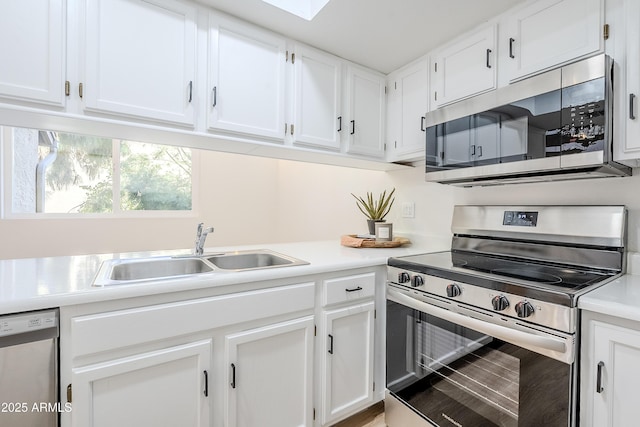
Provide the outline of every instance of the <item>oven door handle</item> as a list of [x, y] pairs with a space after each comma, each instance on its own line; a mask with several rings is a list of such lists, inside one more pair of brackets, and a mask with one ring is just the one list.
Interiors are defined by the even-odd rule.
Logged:
[[567, 351], [566, 344], [562, 339], [537, 335], [497, 325], [460, 314], [423, 302], [392, 289], [387, 289], [387, 295], [388, 299], [403, 305], [461, 326], [466, 327], [516, 345], [534, 350], [538, 348], [544, 349], [555, 352], [564, 353]]

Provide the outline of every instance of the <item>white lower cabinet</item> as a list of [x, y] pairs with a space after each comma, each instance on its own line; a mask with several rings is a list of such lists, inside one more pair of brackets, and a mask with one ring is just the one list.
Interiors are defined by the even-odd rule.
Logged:
[[323, 281], [323, 301], [324, 307], [321, 314], [322, 319], [319, 346], [321, 352], [320, 363], [321, 401], [322, 414], [321, 425], [327, 426], [371, 405], [374, 401], [374, 329], [375, 307], [374, 298], [376, 279], [374, 272], [354, 275], [344, 276]]
[[64, 307], [60, 308], [60, 384], [62, 406], [71, 404], [72, 410], [61, 414], [61, 427], [165, 426], [210, 427], [310, 427], [329, 426], [366, 408], [382, 397], [381, 390], [374, 392], [374, 380], [383, 382], [384, 366], [374, 359], [381, 358], [381, 340], [374, 340], [374, 324], [380, 326], [380, 319], [375, 320], [375, 308], [385, 297], [376, 294], [376, 287], [383, 285], [383, 266], [344, 272], [312, 275], [276, 284], [263, 282], [240, 284], [244, 291], [216, 295], [220, 288], [211, 287], [212, 295], [191, 296], [187, 293], [164, 294]]
[[228, 335], [225, 340], [226, 353], [225, 364], [228, 368], [228, 384], [225, 395], [225, 427], [293, 427], [313, 425], [313, 406], [312, 402], [314, 321], [312, 315], [302, 318]]
[[326, 425], [346, 414], [352, 412], [354, 407], [360, 407], [364, 408], [373, 402], [373, 397], [374, 301], [324, 312], [323, 320], [326, 330], [322, 365], [323, 393], [322, 397], [323, 403], [322, 424]]
[[636, 426], [640, 417], [640, 407], [637, 403], [637, 386], [640, 382], [640, 323], [585, 312], [583, 316], [583, 338], [581, 362], [580, 425], [588, 427], [629, 427]]
[[72, 374], [73, 386], [73, 426], [82, 427], [97, 427], [182, 426], [203, 427], [210, 426], [208, 392], [212, 344], [211, 340], [203, 340], [190, 343], [111, 360], [74, 369]]

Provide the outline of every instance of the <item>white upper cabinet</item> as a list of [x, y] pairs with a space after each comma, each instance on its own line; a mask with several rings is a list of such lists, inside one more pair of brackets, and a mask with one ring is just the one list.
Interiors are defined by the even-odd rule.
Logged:
[[491, 25], [482, 28], [453, 43], [435, 51], [432, 55], [431, 82], [431, 102], [434, 108], [487, 91], [495, 89], [496, 85], [497, 54], [496, 49], [496, 25]]
[[614, 83], [614, 111], [618, 112], [614, 117], [614, 139], [614, 160], [626, 164], [631, 167], [640, 167], [640, 106], [638, 98], [640, 94], [640, 52], [637, 47], [640, 42], [640, 3], [636, 0], [609, 0], [607, 4], [607, 19], [611, 29], [611, 37], [606, 46], [606, 53], [614, 59], [614, 75], [617, 79]]
[[274, 34], [215, 13], [210, 13], [210, 45], [208, 123], [209, 129], [237, 132], [261, 136], [280, 140], [284, 140], [285, 83], [286, 40]]
[[601, 51], [603, 37], [602, 0], [538, 0], [507, 16], [505, 32], [501, 30], [501, 37], [506, 49], [503, 53], [505, 72], [509, 81], [513, 81], [528, 75]]
[[347, 126], [341, 115], [342, 85], [342, 61], [338, 58], [303, 45], [297, 45], [295, 49], [294, 66], [294, 108], [293, 131], [290, 130], [294, 144], [306, 144], [323, 148], [339, 150], [341, 145], [340, 132], [345, 132]]
[[195, 5], [175, 0], [86, 0], [86, 48], [84, 52], [84, 98], [85, 110], [101, 112], [171, 123], [193, 127], [196, 96], [196, 38], [197, 30]]
[[347, 72], [348, 95], [347, 99], [348, 125], [348, 137], [347, 152], [349, 153], [380, 157], [384, 157], [384, 138], [385, 100], [385, 82], [384, 77], [375, 73], [351, 66], [349, 66]]
[[389, 149], [389, 160], [394, 161], [405, 160], [425, 156], [425, 115], [428, 110], [429, 89], [428, 84], [428, 73], [429, 61], [425, 58], [409, 66], [391, 74], [387, 81], [387, 142]]
[[21, 0], [19, 1], [4, 1], [0, 6], [0, 55], [2, 61], [0, 68], [0, 98], [31, 102], [64, 107], [65, 57], [65, 0]]

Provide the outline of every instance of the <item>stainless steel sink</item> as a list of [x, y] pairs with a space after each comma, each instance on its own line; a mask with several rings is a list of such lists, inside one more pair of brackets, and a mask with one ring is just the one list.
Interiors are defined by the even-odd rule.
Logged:
[[212, 272], [214, 270], [213, 266], [202, 259], [197, 257], [156, 257], [152, 258], [110, 260], [103, 262], [94, 282], [94, 286], [99, 286], [146, 281], [156, 279], [167, 278]]
[[199, 274], [214, 273], [218, 271], [242, 271], [309, 264], [304, 261], [268, 250], [253, 250], [188, 256], [139, 258], [106, 260], [102, 264], [93, 282], [93, 286], [104, 286], [145, 282]]
[[206, 260], [213, 264], [217, 268], [223, 270], [233, 270], [237, 271], [270, 268], [308, 264], [308, 262], [291, 257], [268, 250], [251, 250], [249, 251], [242, 251], [226, 253], [207, 257]]

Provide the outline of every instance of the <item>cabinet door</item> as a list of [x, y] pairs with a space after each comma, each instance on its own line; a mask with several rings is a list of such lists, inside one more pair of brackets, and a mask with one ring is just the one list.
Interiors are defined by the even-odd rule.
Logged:
[[0, 97], [16, 100], [35, 102], [58, 106], [64, 106], [65, 29], [65, 0], [23, 0], [21, 1], [3, 1], [0, 5], [0, 58], [4, 58], [0, 67]]
[[196, 6], [174, 0], [87, 0], [86, 13], [86, 47], [84, 55], [85, 80], [83, 90], [86, 110], [102, 112], [185, 125], [194, 126], [194, 105], [196, 97], [195, 78]]
[[[425, 114], [429, 111], [428, 104], [429, 93], [428, 80], [429, 61], [425, 59], [404, 70], [388, 85], [389, 91], [389, 98], [395, 94], [399, 94], [400, 99], [395, 102], [399, 105], [400, 113], [393, 116], [392, 120], [400, 120], [400, 125], [396, 125], [399, 132], [393, 142], [392, 152], [394, 160], [402, 160], [417, 156], [420, 157], [424, 156], [425, 146]], [[388, 121], [387, 126], [392, 126]]]
[[640, 42], [640, 3], [636, 0], [614, 0], [607, 3], [607, 21], [611, 20], [612, 40], [608, 41], [607, 52], [614, 60], [614, 73], [617, 77], [614, 86], [614, 111], [620, 111], [614, 117], [614, 129], [618, 129], [624, 137], [616, 138], [614, 144], [614, 160], [624, 163], [632, 167], [640, 167], [640, 104], [638, 100], [640, 93], [640, 52], [637, 47]]
[[434, 53], [431, 71], [432, 100], [433, 106], [437, 107], [496, 88], [496, 26], [492, 25], [475, 32], [461, 40]]
[[347, 74], [348, 90], [348, 141], [347, 152], [352, 153], [380, 157], [384, 155], [384, 131], [385, 82], [383, 77], [374, 73], [352, 67], [349, 67]]
[[210, 13], [210, 77], [209, 128], [238, 132], [284, 140], [284, 109], [286, 40], [271, 33], [230, 19], [218, 14]]
[[72, 426], [77, 427], [95, 427], [184, 426], [203, 427], [210, 426], [208, 392], [212, 340], [201, 341], [136, 355], [74, 369], [72, 373], [73, 399]]
[[509, 67], [508, 73], [511, 81], [536, 72], [582, 57], [601, 51], [602, 29], [602, 0], [539, 0], [516, 12], [509, 20], [509, 27], [505, 36], [509, 42], [509, 47], [504, 64]]
[[226, 366], [228, 370], [228, 384], [225, 395], [225, 427], [277, 427], [312, 426], [313, 422], [312, 393], [313, 367], [313, 335], [314, 325], [312, 316], [233, 334], [226, 337]]
[[[586, 409], [592, 408], [592, 421], [591, 425], [601, 427], [609, 426], [614, 427], [636, 426], [640, 415], [640, 407], [637, 403], [637, 386], [640, 382], [640, 368], [638, 364], [640, 357], [640, 331], [625, 328], [596, 321], [593, 324], [594, 356], [591, 366], [586, 368], [591, 380], [586, 382], [591, 385], [587, 391], [590, 402], [585, 402], [580, 406]], [[597, 384], [598, 370], [600, 370], [600, 389]]]
[[323, 352], [322, 365], [322, 421], [323, 425], [355, 411], [363, 409], [373, 401], [374, 327], [374, 302], [362, 304], [324, 312], [323, 322], [325, 334], [324, 343], [321, 347]]
[[340, 149], [340, 132], [345, 132], [347, 126], [343, 121], [341, 115], [341, 105], [342, 93], [341, 89], [342, 71], [342, 63], [338, 58], [304, 46], [297, 46], [295, 54], [294, 113], [294, 130], [292, 134], [294, 144], [307, 144], [323, 148]]

